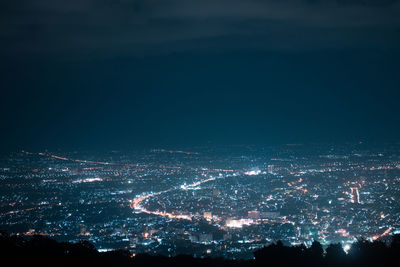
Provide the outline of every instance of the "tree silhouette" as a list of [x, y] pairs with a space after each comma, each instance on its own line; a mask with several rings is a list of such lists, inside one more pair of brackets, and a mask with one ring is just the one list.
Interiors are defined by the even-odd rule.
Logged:
[[345, 258], [346, 258], [346, 254], [343, 249], [341, 244], [337, 243], [335, 244], [331, 244], [327, 247], [326, 252], [326, 259], [329, 264], [333, 265], [344, 264]]
[[390, 244], [380, 241], [371, 242], [361, 239], [353, 244], [347, 255], [340, 244], [332, 244], [327, 247], [325, 257], [323, 248], [319, 242], [314, 241], [309, 249], [303, 245], [297, 246], [286, 246], [280, 241], [264, 247], [254, 252], [255, 260], [237, 261], [223, 259], [207, 258], [200, 259], [187, 255], [183, 255], [170, 258], [163, 256], [138, 255], [134, 258], [130, 257], [131, 253], [126, 250], [119, 250], [100, 254], [91, 243], [86, 241], [75, 243], [60, 243], [42, 236], [37, 236], [27, 239], [0, 231], [0, 266], [70, 266], [74, 267], [81, 266], [94, 266], [98, 267], [107, 266], [133, 266], [137, 267], [160, 266], [164, 267], [173, 266], [207, 267], [232, 266], [242, 267], [259, 266], [361, 266], [397, 266], [392, 263], [398, 263], [400, 258], [400, 235], [394, 235]]

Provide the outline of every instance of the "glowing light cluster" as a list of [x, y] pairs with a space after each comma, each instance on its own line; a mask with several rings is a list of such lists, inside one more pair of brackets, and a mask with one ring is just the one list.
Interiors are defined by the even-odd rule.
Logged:
[[101, 178], [87, 178], [85, 179], [79, 179], [72, 182], [73, 183], [84, 183], [99, 182], [103, 181], [103, 179]]
[[262, 171], [257, 168], [250, 170], [246, 172], [245, 171], [245, 175], [253, 176], [255, 175], [259, 175], [261, 172]]
[[226, 227], [231, 228], [242, 228], [244, 226], [248, 226], [254, 223], [255, 222], [251, 219], [239, 219], [237, 220], [227, 220], [226, 225]]

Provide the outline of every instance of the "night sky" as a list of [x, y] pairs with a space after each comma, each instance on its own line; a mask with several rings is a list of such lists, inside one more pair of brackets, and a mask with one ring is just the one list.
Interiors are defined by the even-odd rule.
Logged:
[[0, 87], [1, 151], [21, 149], [114, 149], [152, 147], [176, 147], [223, 144], [269, 144], [319, 142], [376, 141], [399, 141], [400, 133], [400, 51], [400, 1], [391, 0], [120, 0], [14, 0], [0, 2]]

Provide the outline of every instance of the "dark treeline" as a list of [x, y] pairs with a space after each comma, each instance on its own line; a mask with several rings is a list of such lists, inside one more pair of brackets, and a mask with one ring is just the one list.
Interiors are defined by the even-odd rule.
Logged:
[[390, 242], [377, 241], [371, 242], [360, 240], [353, 244], [347, 255], [343, 250], [340, 244], [332, 244], [324, 250], [319, 242], [315, 241], [309, 249], [304, 246], [285, 246], [279, 241], [254, 252], [255, 260], [240, 261], [210, 258], [195, 258], [185, 255], [173, 257], [138, 255], [131, 257], [131, 253], [126, 250], [120, 250], [109, 252], [99, 253], [91, 243], [86, 241], [75, 243], [61, 243], [49, 238], [37, 236], [27, 239], [19, 236], [11, 235], [1, 232], [0, 237], [0, 246], [1, 266], [122, 266], [188, 266], [192, 267], [201, 266], [239, 266], [341, 266], [399, 266], [400, 252], [400, 235], [394, 235]]

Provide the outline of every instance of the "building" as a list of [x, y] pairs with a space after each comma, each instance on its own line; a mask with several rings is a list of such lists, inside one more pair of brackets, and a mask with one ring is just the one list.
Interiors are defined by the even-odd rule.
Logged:
[[268, 165], [268, 173], [270, 174], [274, 174], [274, 165]]
[[248, 218], [255, 219], [259, 219], [260, 217], [260, 212], [258, 211], [248, 211]]
[[212, 218], [212, 212], [205, 212], [204, 211], [203, 216], [206, 220], [211, 220]]

